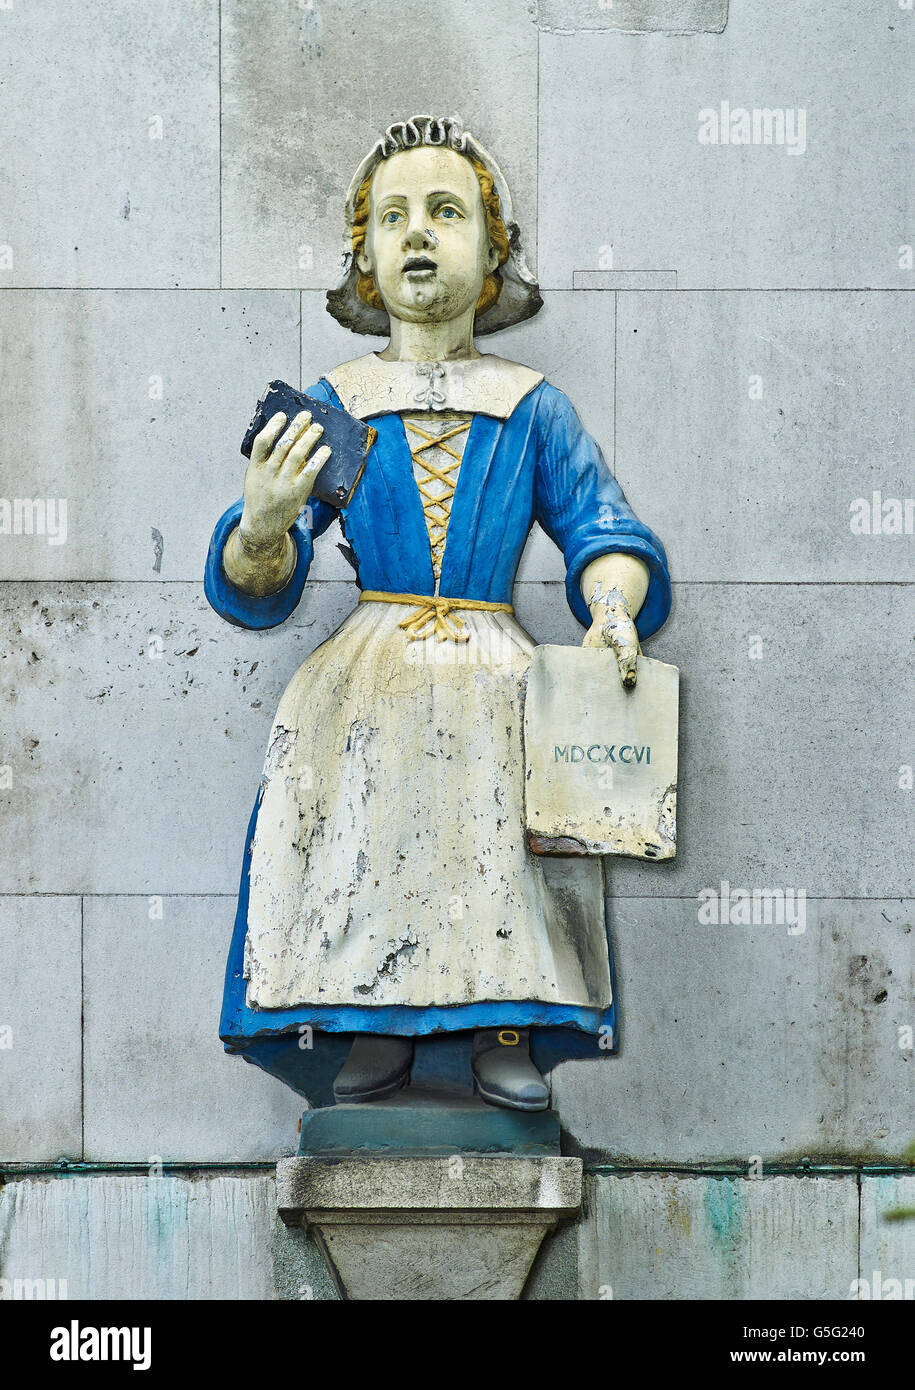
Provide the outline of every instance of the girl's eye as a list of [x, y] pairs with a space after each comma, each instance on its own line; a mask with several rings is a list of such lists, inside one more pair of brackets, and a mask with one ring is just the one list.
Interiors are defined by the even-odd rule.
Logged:
[[457, 209], [451, 206], [446, 206], [439, 209], [437, 216], [450, 220], [456, 220], [460, 219], [461, 215]]
[[383, 215], [382, 220], [382, 224], [391, 225], [395, 224], [401, 218], [401, 214], [397, 210], [392, 210]]

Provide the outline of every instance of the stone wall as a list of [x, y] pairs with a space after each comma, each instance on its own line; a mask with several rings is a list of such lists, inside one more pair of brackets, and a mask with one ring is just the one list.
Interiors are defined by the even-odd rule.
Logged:
[[[676, 594], [670, 621], [646, 651], [682, 668], [680, 852], [672, 865], [614, 864], [613, 919], [623, 1042], [620, 1056], [558, 1068], [553, 1083], [571, 1148], [588, 1160], [587, 1218], [543, 1248], [528, 1293], [537, 1298], [843, 1297], [856, 1277], [915, 1278], [915, 1225], [886, 1222], [885, 1211], [915, 1198], [904, 1152], [915, 1136], [912, 805], [912, 337], [911, 74], [914, 14], [898, 0], [781, 6], [722, 0], [426, 0], [408, 10], [376, 0], [166, 0], [150, 9], [115, 0], [0, 4], [0, 325], [3, 498], [67, 500], [65, 534], [0, 534], [0, 791], [4, 851], [0, 869], [0, 1278], [66, 1281], [69, 1297], [333, 1297], [308, 1240], [275, 1228], [270, 1165], [292, 1147], [299, 1103], [280, 1083], [222, 1053], [215, 1030], [243, 838], [271, 717], [290, 672], [351, 608], [355, 589], [332, 532], [321, 539], [302, 605], [285, 628], [256, 635], [223, 624], [202, 598], [202, 561], [214, 519], [241, 491], [240, 438], [262, 384], [277, 376], [302, 384], [376, 342], [348, 336], [323, 310], [339, 257], [342, 190], [373, 137], [391, 120], [421, 110], [459, 114], [503, 163], [546, 303], [537, 320], [489, 339], [486, 348], [531, 363], [570, 394], [636, 509], [667, 544]], [[539, 641], [581, 640], [562, 593], [562, 560], [544, 535], [532, 536], [515, 593], [519, 618]], [[731, 890], [784, 893], [798, 921], [743, 922]]]

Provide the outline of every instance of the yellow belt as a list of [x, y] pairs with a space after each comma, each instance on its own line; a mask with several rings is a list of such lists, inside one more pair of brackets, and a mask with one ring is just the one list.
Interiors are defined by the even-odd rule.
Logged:
[[[451, 619], [449, 615], [455, 610], [495, 611], [513, 613], [512, 604], [439, 596], [433, 596], [377, 591], [362, 591], [358, 602], [381, 602], [406, 605], [416, 609], [397, 625], [406, 631], [411, 641], [436, 634], [439, 641], [450, 640], [460, 642], [467, 642], [471, 636], [460, 618]], [[432, 632], [423, 631], [431, 622]]]

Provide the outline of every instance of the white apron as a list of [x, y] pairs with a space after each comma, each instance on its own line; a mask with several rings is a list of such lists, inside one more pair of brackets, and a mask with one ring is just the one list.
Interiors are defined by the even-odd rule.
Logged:
[[395, 604], [364, 601], [300, 667], [284, 693], [271, 734], [250, 868], [250, 897], [245, 958], [248, 1006], [265, 1010], [310, 1005], [463, 1005], [484, 1001], [545, 1001], [607, 1010], [612, 1001], [605, 923], [602, 863], [596, 858], [540, 859], [527, 849], [523, 815], [522, 700], [533, 641], [509, 613], [460, 611], [471, 641], [410, 640], [399, 624], [411, 610]]

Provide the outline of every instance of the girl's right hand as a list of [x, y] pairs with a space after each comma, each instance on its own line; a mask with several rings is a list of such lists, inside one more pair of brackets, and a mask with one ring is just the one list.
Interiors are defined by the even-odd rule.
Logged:
[[247, 553], [276, 551], [311, 496], [316, 478], [332, 452], [328, 446], [315, 447], [323, 434], [323, 426], [312, 422], [311, 412], [303, 410], [287, 425], [287, 415], [278, 411], [255, 437], [244, 483], [244, 505], [239, 527], [241, 543]]

